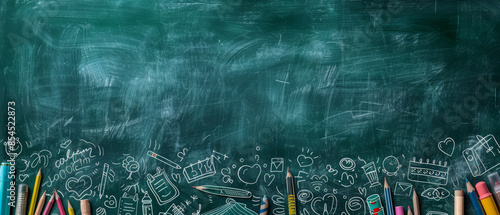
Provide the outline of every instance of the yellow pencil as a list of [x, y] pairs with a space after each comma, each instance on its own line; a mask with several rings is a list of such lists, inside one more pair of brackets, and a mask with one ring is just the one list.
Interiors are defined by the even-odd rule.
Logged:
[[72, 206], [69, 201], [68, 199], [68, 215], [75, 215], [74, 210]]
[[41, 169], [40, 167], [38, 174], [37, 174], [34, 187], [30, 204], [30, 206], [29, 210], [28, 215], [34, 215], [36, 204], [38, 196], [38, 194], [41, 182], [41, 177], [42, 177], [41, 173]]

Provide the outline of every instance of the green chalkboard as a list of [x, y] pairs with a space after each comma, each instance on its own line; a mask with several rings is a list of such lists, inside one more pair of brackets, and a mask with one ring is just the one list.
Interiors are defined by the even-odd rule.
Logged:
[[[500, 166], [500, 95], [500, 2], [492, 0], [471, 1], [403, 0], [274, 0], [270, 1], [212, 0], [132, 1], [128, 0], [13, 0], [0, 2], [0, 125], [0, 140], [6, 147], [0, 158], [5, 161], [15, 156], [16, 184], [25, 183], [33, 187], [36, 174], [41, 167], [43, 175], [41, 192], [57, 189], [66, 207], [68, 199], [79, 214], [79, 199], [90, 199], [94, 214], [186, 214], [217, 214], [224, 210], [229, 214], [257, 214], [264, 194], [270, 199], [272, 215], [286, 214], [286, 168], [294, 174], [299, 214], [369, 214], [365, 200], [370, 194], [379, 194], [383, 200], [384, 176], [392, 188], [394, 205], [411, 206], [410, 191], [414, 188], [421, 196], [422, 215], [453, 214], [454, 189], [465, 189], [465, 177], [474, 184], [487, 179], [487, 175], [498, 171]], [[191, 187], [202, 185], [226, 186], [251, 191], [251, 199], [242, 199], [209, 195]], [[473, 213], [470, 202], [466, 197], [467, 212]]]

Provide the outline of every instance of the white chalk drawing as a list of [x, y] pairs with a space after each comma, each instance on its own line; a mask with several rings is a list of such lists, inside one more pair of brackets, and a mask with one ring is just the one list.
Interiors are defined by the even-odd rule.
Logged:
[[96, 210], [96, 215], [106, 215], [107, 214], [106, 209], [102, 208], [103, 207], [98, 207]]
[[326, 164], [326, 168], [328, 172], [328, 173], [332, 173], [334, 175], [338, 174], [338, 170], [334, 169], [329, 163], [327, 166]]
[[455, 141], [450, 137], [449, 137], [444, 140], [439, 142], [438, 143], [438, 148], [441, 152], [450, 157], [453, 155], [455, 147]]
[[382, 163], [382, 172], [389, 176], [396, 176], [397, 174], [397, 173], [402, 166], [399, 162], [399, 160], [394, 156], [389, 156], [385, 158]]
[[136, 161], [133, 157], [129, 156], [127, 156], [122, 162], [122, 167], [125, 168], [126, 171], [130, 173], [127, 178], [127, 180], [132, 180], [132, 174], [139, 171], [140, 167], [139, 162]]
[[170, 181], [164, 169], [157, 167], [156, 171], [157, 171], [155, 175], [147, 174], [147, 184], [153, 194], [159, 205], [163, 205], [171, 201], [179, 196], [179, 192], [177, 187]]
[[30, 156], [31, 166], [31, 168], [35, 168], [39, 165], [41, 165], [43, 167], [47, 167], [49, 164], [50, 158], [52, 157], [52, 153], [49, 151], [44, 149], [34, 153]]
[[303, 208], [300, 214], [301, 215], [310, 215], [309, 211], [305, 208]]
[[364, 171], [365, 174], [369, 181], [371, 187], [381, 186], [381, 184], [380, 184], [377, 172], [377, 168], [375, 166], [374, 162], [371, 162], [361, 167]]
[[25, 159], [20, 159], [20, 162], [18, 163], [23, 163], [25, 167], [24, 169], [23, 169], [19, 167], [21, 165], [16, 166], [17, 171], [22, 172], [26, 171], [29, 167], [30, 161], [29, 161]]
[[337, 207], [337, 199], [335, 195], [331, 193], [327, 193], [322, 197], [318, 197], [314, 198], [311, 202], [311, 208], [314, 213], [314, 214], [318, 215], [327, 214], [335, 214]]
[[153, 215], [153, 211], [152, 200], [147, 191], [144, 191], [144, 195], [142, 199], [141, 198], [142, 208], [142, 215]]
[[173, 181], [177, 183], [179, 183], [181, 179], [181, 175], [177, 173], [171, 173], [172, 182]]
[[272, 158], [271, 161], [270, 172], [283, 172], [284, 170], [284, 158]]
[[267, 183], [267, 186], [270, 186], [273, 182], [275, 178], [275, 175], [273, 174], [265, 173], [264, 176], [264, 181], [266, 185]]
[[437, 188], [429, 188], [422, 192], [421, 195], [422, 197], [433, 200], [438, 201], [447, 198], [450, 194], [450, 192], [444, 188], [439, 187]]
[[99, 194], [99, 199], [101, 199], [104, 194], [104, 193], [108, 179], [111, 182], [115, 181], [114, 180], [115, 175], [114, 171], [109, 168], [109, 164], [105, 163], [104, 162], [103, 168], [103, 172], [101, 178], [101, 183], [100, 183], [98, 188]]
[[248, 209], [246, 204], [240, 203], [230, 198], [226, 199], [226, 204], [212, 210], [201, 215], [257, 215], [257, 213], [250, 209]]
[[113, 209], [117, 207], [117, 200], [115, 196], [114, 195], [110, 195], [107, 200], [104, 201], [104, 206], [108, 208]]
[[169, 208], [168, 208], [166, 212], [160, 212], [159, 215], [184, 215], [184, 209], [180, 206], [178, 206], [173, 203], [172, 202], [172, 206], [171, 204]]
[[276, 190], [278, 194], [272, 196], [271, 198], [273, 206], [273, 213], [271, 214], [279, 215], [283, 215], [285, 214], [285, 210], [284, 201], [285, 203], [284, 194], [279, 190], [278, 186], [276, 186]]
[[179, 165], [171, 160], [164, 157], [163, 156], [151, 151], [147, 151], [147, 155], [165, 164], [166, 164], [171, 167], [175, 169], [181, 169], [180, 165]]
[[24, 182], [28, 177], [29, 179], [29, 175], [25, 174], [20, 174], [18, 177], [18, 179], [22, 182]]
[[223, 157], [223, 160], [227, 160], [225, 159], [230, 158], [225, 154], [221, 153], [214, 150], [212, 151], [215, 155], [216, 154]]
[[357, 197], [357, 196], [349, 199], [349, 200], [345, 202], [345, 212], [342, 212], [341, 215], [365, 215], [367, 210], [366, 207], [366, 205], [361, 197]]
[[364, 197], [366, 197], [367, 189], [364, 187], [358, 187], [358, 192]]
[[60, 144], [60, 147], [65, 149], [73, 142], [70, 140], [68, 140]]
[[132, 196], [126, 193], [123, 193], [123, 194], [119, 201], [118, 210], [118, 215], [133, 215], [137, 214], [137, 210], [139, 198], [137, 193]]
[[311, 181], [311, 185], [312, 185], [315, 191], [319, 191], [324, 183], [326, 184], [328, 181], [328, 177], [324, 175], [318, 176], [320, 175], [314, 175], [310, 177]]
[[92, 195], [92, 189], [91, 191], [92, 185], [92, 178], [87, 175], [83, 175], [78, 178], [72, 177], [71, 177], [67, 179], [65, 186], [68, 192], [72, 193], [71, 197], [75, 198], [77, 200], [82, 200], [84, 197]]
[[198, 208], [197, 211], [192, 213], [192, 215], [200, 215], [202, 206], [200, 205], [202, 204], [198, 204]]
[[311, 157], [310, 157], [302, 154], [297, 157], [297, 161], [300, 167], [306, 167], [310, 166], [314, 163], [314, 159]]
[[216, 171], [213, 160], [213, 156], [211, 156], [203, 160], [191, 164], [183, 169], [183, 174], [185, 177], [188, 183], [191, 183], [198, 180], [212, 176], [216, 174]]
[[356, 166], [356, 164], [354, 160], [350, 158], [342, 158], [339, 162], [340, 167], [344, 170], [347, 171], [354, 171], [354, 170]]
[[238, 169], [238, 173], [237, 174], [240, 181], [246, 184], [253, 184], [257, 183], [258, 180], [262, 171], [260, 165], [256, 164], [252, 164], [254, 165], [243, 165]]
[[308, 178], [309, 173], [304, 171], [300, 170], [296, 176], [295, 176], [297, 188], [300, 189], [302, 187], [302, 183], [305, 183], [307, 178]]
[[427, 215], [449, 215], [447, 213], [435, 211], [430, 211], [425, 214]]
[[181, 163], [184, 158], [186, 154], [189, 150], [187, 148], [183, 148], [183, 149], [182, 151], [177, 153], [177, 157], [181, 158], [180, 159], [180, 161]]
[[7, 154], [8, 157], [16, 158], [21, 154], [23, 150], [23, 146], [18, 137], [16, 137], [14, 141], [10, 141], [4, 142], [5, 150]]
[[234, 181], [231, 177], [231, 170], [228, 166], [227, 168], [223, 168], [221, 169], [221, 173], [223, 177], [222, 179], [223, 183], [228, 183], [232, 184]]
[[396, 183], [394, 191], [394, 195], [403, 196], [410, 196], [412, 193], [413, 189], [413, 185], [411, 183], [401, 182], [396, 182]]
[[408, 180], [415, 182], [427, 183], [437, 185], [441, 185], [445, 186], [448, 181], [448, 176], [449, 168], [446, 161], [442, 164], [440, 160], [437, 164], [435, 159], [431, 163], [428, 158], [425, 162], [420, 158], [418, 162], [414, 156], [413, 159], [409, 162], [408, 175]]
[[474, 177], [480, 176], [494, 168], [500, 165], [500, 162], [497, 162], [496, 159], [492, 159], [489, 157], [495, 157], [500, 154], [500, 146], [495, 138], [492, 134], [488, 134], [487, 136], [483, 137], [477, 135], [478, 142], [471, 147], [464, 150], [462, 154], [466, 161], [471, 172]]
[[[130, 193], [138, 193], [139, 189], [140, 190], [139, 186], [139, 182], [136, 182], [136, 183], [129, 185], [124, 186], [124, 189], [123, 187], [122, 191]], [[130, 191], [133, 190], [133, 192]]]
[[302, 189], [296, 193], [297, 199], [301, 204], [305, 204], [313, 200], [314, 196], [313, 192], [310, 192], [312, 191], [306, 189]]
[[354, 177], [346, 172], [343, 172], [341, 175], [341, 179], [337, 181], [341, 184], [341, 186], [345, 187], [349, 187], [353, 185], [354, 183]]

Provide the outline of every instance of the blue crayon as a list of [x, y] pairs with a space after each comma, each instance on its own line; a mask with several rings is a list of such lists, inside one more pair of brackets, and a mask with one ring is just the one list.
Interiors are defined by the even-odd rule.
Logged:
[[8, 203], [8, 198], [9, 194], [7, 190], [9, 186], [10, 181], [8, 177], [10, 167], [10, 163], [4, 162], [2, 162], [0, 166], [0, 215], [9, 215], [10, 213], [10, 209], [11, 209]]

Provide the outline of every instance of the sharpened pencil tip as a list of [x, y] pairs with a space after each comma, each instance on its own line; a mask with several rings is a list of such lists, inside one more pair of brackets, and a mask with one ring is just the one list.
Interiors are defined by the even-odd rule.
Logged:
[[466, 177], [465, 180], [466, 178], [466, 183], [469, 183], [468, 179]]

